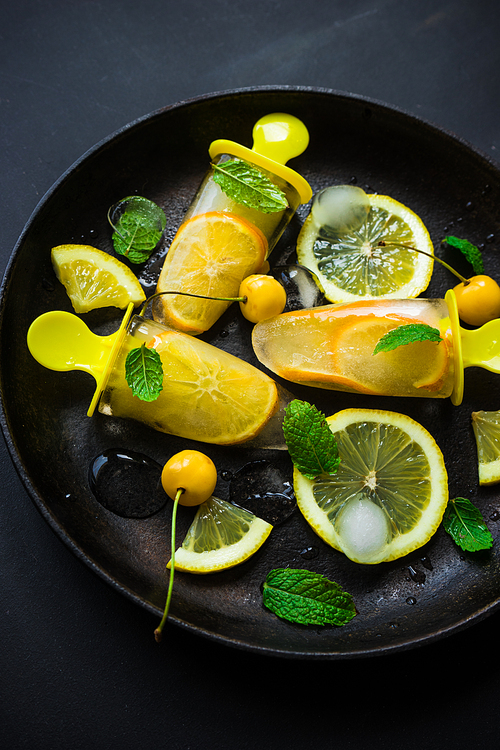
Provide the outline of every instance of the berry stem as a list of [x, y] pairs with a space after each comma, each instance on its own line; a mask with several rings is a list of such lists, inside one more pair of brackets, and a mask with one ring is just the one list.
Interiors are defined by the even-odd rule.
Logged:
[[469, 284], [470, 280], [464, 277], [451, 266], [446, 262], [440, 258], [434, 255], [427, 252], [404, 243], [388, 242], [382, 240], [378, 242], [378, 246], [384, 247], [389, 246], [399, 247], [404, 249], [408, 249], [427, 256], [433, 259], [438, 262], [446, 268], [460, 280], [465, 286]]
[[210, 296], [178, 291], [162, 291], [150, 296], [143, 304], [139, 313], [140, 316], [143, 316], [148, 305], [156, 298], [165, 294], [173, 294], [198, 298], [217, 301], [238, 302], [246, 303], [248, 298], [246, 296], [240, 297], [214, 297]]
[[166, 602], [162, 619], [159, 625], [154, 632], [156, 642], [160, 642], [162, 638], [162, 631], [167, 619], [172, 595], [174, 578], [175, 558], [175, 535], [177, 510], [180, 498], [185, 489], [179, 488], [177, 491], [174, 503], [172, 514], [171, 543], [171, 565], [169, 583]]

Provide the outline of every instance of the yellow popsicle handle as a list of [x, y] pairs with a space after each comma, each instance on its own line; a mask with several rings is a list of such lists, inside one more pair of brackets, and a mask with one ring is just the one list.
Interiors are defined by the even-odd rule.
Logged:
[[309, 143], [309, 134], [303, 122], [294, 116], [283, 113], [275, 113], [261, 117], [253, 127], [253, 151], [283, 165], [290, 159], [298, 156], [304, 152]]
[[289, 159], [299, 156], [307, 147], [309, 143], [309, 133], [303, 122], [294, 116], [284, 113], [274, 113], [263, 116], [255, 124], [253, 130], [253, 147], [250, 149], [230, 140], [220, 139], [212, 142], [209, 149], [210, 158], [214, 159], [222, 154], [232, 155], [255, 164], [287, 181], [296, 189], [300, 197], [301, 203], [306, 203], [312, 198], [312, 189], [307, 181], [298, 173], [285, 165]]
[[479, 328], [470, 330], [461, 329], [463, 363], [463, 367], [477, 366], [495, 373], [500, 373], [500, 319], [496, 319], [488, 322]]
[[94, 334], [82, 320], [72, 313], [61, 311], [51, 311], [43, 314], [33, 321], [27, 333], [27, 344], [31, 354], [40, 364], [48, 369], [59, 371], [81, 370], [90, 374], [96, 379], [96, 390], [87, 414], [91, 416], [97, 404], [122, 341], [134, 306], [130, 303], [119, 328], [114, 334], [103, 336]]

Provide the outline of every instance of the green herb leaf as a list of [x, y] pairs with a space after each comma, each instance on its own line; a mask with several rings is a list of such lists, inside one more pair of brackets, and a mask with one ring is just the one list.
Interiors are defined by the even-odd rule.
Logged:
[[327, 477], [337, 472], [340, 461], [336, 439], [329, 427], [325, 417], [314, 405], [295, 399], [287, 406], [283, 423], [283, 430], [285, 439], [290, 456], [297, 469], [308, 479], [314, 479], [318, 477]]
[[452, 537], [457, 544], [465, 551], [472, 552], [491, 548], [493, 542], [493, 538], [484, 521], [481, 513], [468, 499], [459, 497], [449, 501], [443, 519], [443, 525], [445, 529]]
[[138, 196], [132, 196], [124, 199], [111, 208], [108, 213], [108, 218], [114, 230], [112, 237], [114, 248], [117, 253], [125, 256], [131, 262], [136, 264], [145, 262], [151, 255], [161, 238], [166, 225], [166, 216], [163, 210], [151, 200]]
[[287, 568], [272, 570], [267, 576], [263, 586], [263, 602], [266, 607], [281, 618], [304, 625], [335, 625], [340, 626], [349, 622], [356, 614], [355, 606], [351, 595], [343, 590], [340, 585], [329, 580], [320, 574], [305, 570]]
[[442, 340], [439, 330], [426, 324], [416, 323], [399, 326], [383, 335], [379, 340], [373, 352], [373, 356], [383, 351], [391, 351], [401, 346], [420, 341], [429, 340], [434, 342], [438, 342]]
[[163, 387], [162, 383], [163, 379], [163, 369], [160, 356], [157, 351], [142, 344], [141, 346], [133, 349], [128, 353], [125, 364], [125, 377], [128, 384], [132, 390], [134, 395], [141, 400], [149, 402], [153, 401], [157, 399]]
[[288, 207], [288, 202], [283, 191], [276, 186], [268, 177], [255, 167], [240, 159], [234, 159], [213, 165], [214, 171], [213, 179], [230, 198], [238, 203], [265, 213], [272, 213], [284, 210]]
[[444, 238], [445, 242], [452, 247], [459, 249], [472, 266], [475, 273], [480, 274], [484, 273], [484, 266], [482, 256], [480, 250], [474, 245], [467, 240], [458, 238], [453, 236], [448, 236]]

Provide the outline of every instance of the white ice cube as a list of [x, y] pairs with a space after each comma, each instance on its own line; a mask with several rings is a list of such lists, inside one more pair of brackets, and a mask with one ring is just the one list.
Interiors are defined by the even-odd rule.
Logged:
[[381, 507], [371, 501], [368, 497], [361, 495], [349, 501], [340, 513], [336, 521], [336, 529], [339, 536], [343, 552], [350, 558], [362, 562], [370, 562], [381, 552], [390, 539], [390, 526], [388, 517]]
[[370, 209], [370, 204], [368, 196], [361, 188], [351, 185], [330, 186], [316, 194], [312, 205], [311, 212], [314, 223], [318, 229], [323, 229], [327, 232], [343, 233], [355, 231], [363, 225]]

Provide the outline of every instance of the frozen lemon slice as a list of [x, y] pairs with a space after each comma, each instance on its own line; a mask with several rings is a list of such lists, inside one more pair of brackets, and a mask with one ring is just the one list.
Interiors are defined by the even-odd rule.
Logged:
[[340, 458], [338, 473], [325, 480], [308, 480], [295, 468], [294, 473], [294, 486], [298, 505], [305, 518], [320, 537], [334, 548], [342, 551], [355, 562], [372, 564], [399, 558], [424, 545], [436, 531], [442, 519], [448, 500], [447, 473], [441, 451], [428, 431], [408, 416], [392, 412], [364, 409], [346, 409], [327, 419], [330, 428], [336, 437]]
[[[242, 563], [254, 554], [263, 544], [272, 530], [271, 525], [248, 511], [216, 497], [212, 497], [199, 506], [195, 517], [180, 548], [175, 551], [175, 569], [181, 571], [202, 574], [220, 571]], [[170, 561], [167, 567], [171, 567]]]
[[415, 342], [410, 345], [398, 347], [394, 350], [379, 353], [375, 357], [373, 353], [378, 341], [386, 334], [399, 326], [423, 322], [416, 319], [400, 319], [396, 321], [374, 315], [367, 315], [363, 317], [355, 316], [345, 318], [345, 324], [337, 329], [331, 342], [332, 358], [336, 370], [344, 376], [346, 384], [350, 382], [354, 390], [380, 394], [417, 395], [419, 390], [433, 392], [439, 391], [444, 382], [449, 370], [449, 355], [447, 342], [443, 339], [438, 343], [429, 340]]
[[145, 300], [145, 294], [135, 274], [123, 263], [107, 253], [87, 245], [61, 245], [52, 249], [51, 258], [56, 276], [65, 287], [76, 313], [84, 313], [93, 309], [112, 306], [124, 309], [132, 302], [136, 306]]
[[[181, 225], [170, 247], [157, 284], [157, 292], [168, 291], [177, 291], [213, 297], [237, 297], [241, 280], [262, 267], [267, 251], [267, 241], [259, 229], [246, 220], [233, 214], [214, 211], [195, 216]], [[159, 298], [155, 304], [154, 313], [155, 318], [185, 332], [196, 334], [209, 329], [229, 306], [230, 302], [200, 299], [193, 297], [167, 294]]]
[[[407, 207], [388, 196], [374, 194], [368, 196], [370, 208], [366, 221], [357, 229], [344, 232], [318, 236], [319, 229], [309, 214], [298, 236], [297, 245], [298, 262], [314, 273], [326, 298], [332, 302], [347, 302], [362, 298], [410, 298], [418, 296], [430, 283], [434, 259], [398, 245], [405, 244], [433, 255], [433, 247], [428, 231], [419, 217]], [[386, 246], [378, 245], [382, 240]]]
[[151, 402], [142, 401], [135, 397], [125, 378], [126, 347], [120, 354], [108, 382], [106, 397], [112, 408], [109, 413], [138, 420], [160, 431], [199, 441], [224, 445], [234, 444], [250, 440], [263, 429], [280, 405], [276, 383], [264, 373], [249, 363], [190, 335], [170, 330], [153, 337], [149, 343], [160, 355], [163, 371], [163, 391], [161, 399]]
[[500, 482], [500, 411], [480, 411], [472, 413], [472, 424], [476, 440], [478, 459], [478, 467], [479, 481], [480, 485], [488, 485]]

